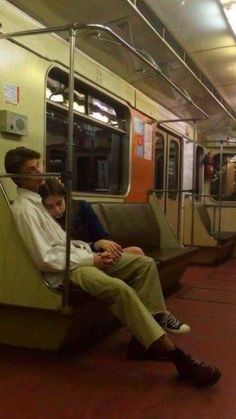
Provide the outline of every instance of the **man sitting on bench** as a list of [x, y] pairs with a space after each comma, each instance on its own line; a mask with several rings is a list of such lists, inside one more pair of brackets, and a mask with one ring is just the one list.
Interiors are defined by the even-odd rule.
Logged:
[[[219, 370], [195, 359], [174, 344], [167, 335], [165, 330], [170, 331], [176, 325], [180, 332], [183, 325], [174, 316], [167, 312], [155, 262], [149, 257], [124, 253], [120, 255], [115, 255], [107, 251], [100, 253], [94, 253], [86, 242], [71, 242], [70, 258], [71, 264], [71, 281], [80, 287], [89, 294], [97, 297], [107, 303], [115, 316], [129, 329], [133, 336], [130, 343], [128, 355], [130, 359], [151, 360], [155, 361], [164, 356], [174, 364], [180, 376], [200, 386], [209, 386], [215, 384], [219, 379], [221, 375]], [[13, 178], [18, 187], [18, 196], [13, 205], [13, 213], [20, 235], [39, 270], [47, 274], [47, 278], [53, 286], [59, 286], [62, 282], [65, 265], [66, 233], [52, 217], [42, 203], [38, 190], [43, 178], [23, 177]], [[20, 146], [7, 152], [5, 159], [5, 166], [7, 173], [24, 174], [41, 174], [40, 167], [40, 153]], [[184, 325], [184, 329], [190, 330], [188, 326]]]

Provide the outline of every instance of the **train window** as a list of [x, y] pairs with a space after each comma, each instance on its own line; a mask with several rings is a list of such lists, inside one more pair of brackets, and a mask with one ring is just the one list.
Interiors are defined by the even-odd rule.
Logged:
[[[74, 106], [73, 171], [73, 190], [80, 192], [115, 194], [125, 194], [128, 187], [129, 143], [128, 138], [129, 115], [128, 108], [113, 99], [75, 79]], [[49, 73], [47, 82], [46, 99], [47, 103], [46, 110], [46, 167], [48, 171], [65, 171], [67, 147], [68, 117], [68, 74], [54, 67]]]
[[[158, 131], [155, 144], [155, 183], [154, 187], [156, 191], [165, 189], [164, 178], [164, 164], [165, 148], [164, 136], [160, 133]], [[164, 192], [157, 192], [156, 195], [157, 197], [161, 197], [163, 193]]]
[[119, 120], [118, 120], [116, 112], [114, 108], [106, 104], [100, 100], [96, 98], [89, 96], [89, 103], [88, 101], [89, 109], [89, 115], [90, 115], [96, 119], [109, 124], [117, 128], [119, 128]]
[[168, 195], [170, 199], [176, 199], [178, 187], [179, 187], [179, 145], [176, 141], [172, 140], [171, 139], [169, 146], [169, 150], [168, 171], [167, 175], [168, 181]]
[[[222, 170], [220, 164], [220, 154], [216, 154], [214, 157], [214, 161], [213, 174], [210, 185], [210, 192], [213, 198], [217, 200], [221, 199], [225, 201], [236, 201], [236, 154], [229, 153], [225, 153], [222, 157]], [[221, 185], [222, 183], [221, 197], [220, 194], [220, 180], [222, 180]]]

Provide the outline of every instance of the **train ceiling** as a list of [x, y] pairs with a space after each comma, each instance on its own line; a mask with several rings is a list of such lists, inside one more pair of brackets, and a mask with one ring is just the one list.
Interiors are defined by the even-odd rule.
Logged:
[[[123, 47], [107, 33], [103, 31], [87, 29], [80, 32], [77, 41], [78, 47], [87, 54], [122, 77], [174, 113], [179, 118], [204, 118], [197, 122], [199, 129], [205, 134], [215, 136], [235, 135], [236, 129], [236, 44], [235, 39], [220, 6], [219, 0], [72, 0], [14, 0], [9, 1], [47, 27], [64, 25], [76, 22], [81, 24], [90, 23], [102, 24], [109, 27], [125, 40], [156, 68], [150, 67], [137, 56]], [[209, 119], [205, 119], [204, 113], [208, 115]], [[175, 84], [179, 89], [173, 88]]]

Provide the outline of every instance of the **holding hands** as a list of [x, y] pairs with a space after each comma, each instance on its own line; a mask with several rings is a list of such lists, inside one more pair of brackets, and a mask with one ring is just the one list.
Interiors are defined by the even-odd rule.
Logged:
[[111, 253], [107, 251], [105, 251], [101, 253], [94, 253], [94, 266], [102, 270], [104, 270], [114, 264], [118, 258]]
[[113, 241], [105, 239], [103, 239], [96, 241], [94, 244], [95, 249], [99, 251], [101, 249], [110, 253], [115, 257], [115, 260], [119, 259], [122, 253], [122, 247], [117, 243]]

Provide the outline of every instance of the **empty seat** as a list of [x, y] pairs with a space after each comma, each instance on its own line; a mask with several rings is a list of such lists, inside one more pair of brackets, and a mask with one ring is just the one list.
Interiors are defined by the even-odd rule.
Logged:
[[183, 241], [185, 245], [193, 245], [199, 247], [199, 252], [193, 257], [192, 262], [199, 264], [213, 264], [222, 262], [230, 256], [233, 249], [234, 243], [236, 237], [235, 233], [222, 232], [219, 237], [218, 232], [213, 232], [211, 220], [209, 216], [207, 208], [204, 204], [196, 203], [192, 206], [192, 201], [190, 197], [186, 197], [184, 204], [184, 234]]
[[109, 231], [112, 239], [120, 243], [123, 247], [132, 246], [137, 246], [141, 247], [146, 255], [152, 257], [156, 262], [160, 274], [160, 278], [164, 292], [169, 292], [177, 286], [182, 275], [193, 254], [197, 251], [197, 248], [181, 246], [170, 227], [163, 213], [158, 206], [154, 211], [154, 206], [149, 203], [104, 203], [100, 204], [96, 204], [94, 208], [101, 221]]
[[196, 207], [202, 221], [205, 227], [209, 234], [221, 244], [228, 242], [230, 240], [236, 240], [236, 232], [230, 232], [222, 231], [218, 232], [213, 230], [211, 220], [208, 212], [207, 207], [204, 203], [196, 203]]

